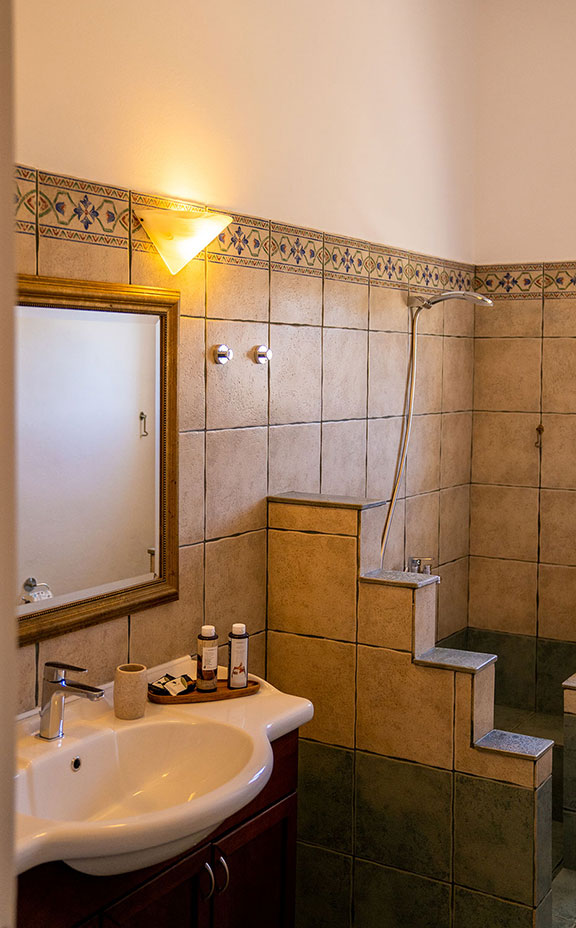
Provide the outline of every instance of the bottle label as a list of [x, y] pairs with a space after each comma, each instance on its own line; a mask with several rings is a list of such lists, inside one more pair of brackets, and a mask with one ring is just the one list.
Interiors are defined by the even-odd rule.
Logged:
[[248, 644], [247, 639], [230, 639], [230, 679], [229, 684], [231, 688], [237, 688], [247, 686], [247, 656]]
[[216, 670], [218, 665], [218, 645], [208, 645], [204, 644], [202, 650], [202, 671]]

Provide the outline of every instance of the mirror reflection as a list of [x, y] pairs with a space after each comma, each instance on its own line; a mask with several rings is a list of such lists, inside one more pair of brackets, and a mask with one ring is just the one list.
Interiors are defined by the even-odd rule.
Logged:
[[23, 617], [38, 610], [151, 581], [157, 576], [156, 554], [159, 548], [160, 488], [160, 317], [155, 315], [27, 305], [17, 307], [17, 432], [19, 529], [18, 548], [18, 614]]

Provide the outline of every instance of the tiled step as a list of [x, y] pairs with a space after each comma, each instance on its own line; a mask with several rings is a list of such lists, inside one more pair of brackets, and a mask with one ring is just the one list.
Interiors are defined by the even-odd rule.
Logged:
[[[269, 497], [268, 510], [272, 552], [282, 543], [282, 567], [286, 566], [286, 556], [294, 547], [302, 552], [290, 567], [299, 578], [313, 556], [321, 563], [321, 580], [317, 572], [308, 578], [311, 587], [309, 599], [301, 602], [301, 592], [294, 590], [290, 603], [298, 593], [300, 609], [305, 611], [301, 629], [292, 619], [289, 630], [305, 633], [307, 614], [317, 617], [318, 599], [311, 588], [326, 587], [324, 594], [337, 589], [350, 605], [350, 619], [336, 637], [346, 640], [352, 633], [353, 590], [348, 590], [355, 574], [357, 581], [357, 624], [355, 636], [358, 647], [382, 648], [394, 665], [406, 663], [404, 688], [407, 694], [423, 685], [421, 674], [434, 669], [453, 673], [455, 694], [454, 761], [457, 770], [526, 786], [538, 786], [550, 772], [552, 741], [494, 727], [494, 666], [497, 655], [436, 646], [436, 591], [440, 576], [380, 569], [380, 536], [387, 503], [383, 500], [293, 492]], [[338, 558], [319, 557], [313, 537], [323, 536], [325, 546], [349, 549], [353, 558], [343, 573]], [[272, 612], [278, 627], [282, 631], [281, 606]], [[317, 618], [313, 627], [316, 634], [321, 632]], [[434, 687], [430, 676], [430, 695]]]
[[[268, 499], [269, 622], [271, 680], [313, 698], [317, 711], [309, 737], [329, 744], [342, 753], [377, 759], [388, 768], [405, 766], [406, 774], [452, 782], [452, 835], [466, 836], [454, 858], [460, 870], [454, 873], [454, 882], [521, 904], [531, 924], [540, 924], [550, 902], [549, 856], [552, 741], [494, 727], [495, 654], [436, 647], [437, 576], [380, 569], [380, 542], [387, 505], [384, 501], [302, 494], [283, 494]], [[471, 866], [482, 870], [475, 883], [468, 882], [467, 857], [471, 830], [480, 830], [479, 850]], [[521, 865], [506, 831], [516, 836], [518, 822], [526, 839]], [[396, 855], [381, 872], [402, 873], [403, 861]], [[322, 673], [325, 654], [338, 670], [332, 676]], [[491, 858], [493, 852], [499, 863], [484, 874], [484, 858]], [[509, 868], [502, 846], [514, 850]], [[516, 886], [518, 865], [522, 873], [522, 887]], [[335, 727], [335, 715], [347, 721]]]
[[450, 648], [433, 647], [416, 657], [413, 663], [455, 671], [474, 674], [495, 663], [498, 655]]
[[505, 754], [536, 761], [542, 757], [555, 743], [551, 740], [522, 734], [518, 732], [510, 732], [498, 729], [493, 729], [475, 742], [475, 747], [482, 750], [496, 751]]

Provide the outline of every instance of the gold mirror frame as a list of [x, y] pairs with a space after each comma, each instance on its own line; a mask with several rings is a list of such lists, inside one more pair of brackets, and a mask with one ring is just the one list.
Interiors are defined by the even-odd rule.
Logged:
[[177, 378], [179, 292], [138, 286], [22, 275], [18, 277], [17, 304], [21, 306], [38, 306], [155, 315], [160, 318], [160, 391], [159, 492], [160, 506], [159, 557], [157, 561], [158, 578], [116, 592], [106, 593], [29, 614], [19, 619], [19, 640], [20, 646], [63, 634], [173, 600], [178, 599], [178, 459]]

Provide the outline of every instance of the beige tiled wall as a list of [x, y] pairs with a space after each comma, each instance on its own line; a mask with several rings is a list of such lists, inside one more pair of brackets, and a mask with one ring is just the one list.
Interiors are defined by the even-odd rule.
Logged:
[[[223, 637], [233, 620], [245, 621], [253, 634], [263, 636], [266, 618], [266, 495], [288, 490], [389, 497], [400, 438], [406, 386], [410, 291], [470, 288], [472, 269], [367, 243], [240, 215], [206, 251], [173, 278], [130, 211], [136, 203], [159, 208], [191, 208], [191, 204], [20, 168], [16, 173], [19, 271], [37, 273], [173, 288], [181, 292], [180, 360], [180, 489], [181, 601], [49, 642], [51, 656], [77, 649], [93, 665], [90, 654], [98, 648], [100, 673], [109, 678], [114, 665], [131, 657], [152, 665], [194, 649], [197, 630], [204, 619], [216, 623]], [[473, 314], [465, 304], [454, 301], [423, 313], [414, 438], [396, 512], [388, 553], [388, 566], [402, 567], [407, 554], [431, 555], [451, 590], [443, 602], [439, 632], [443, 636], [466, 625], [467, 547], [473, 368]], [[22, 709], [34, 703], [36, 665], [47, 645], [22, 652]], [[234, 361], [223, 367], [211, 361], [211, 347], [223, 341], [234, 349]], [[273, 348], [270, 366], [254, 364], [250, 351], [261, 342]], [[264, 673], [264, 649], [255, 641], [253, 669]]]
[[[576, 265], [566, 263], [477, 269], [478, 286], [495, 299], [494, 310], [476, 309], [473, 455], [471, 496], [470, 573], [470, 625], [505, 632], [576, 642], [573, 610], [576, 568], [576, 468], [574, 451], [576, 434]], [[541, 449], [536, 446], [538, 425], [544, 426]]]

